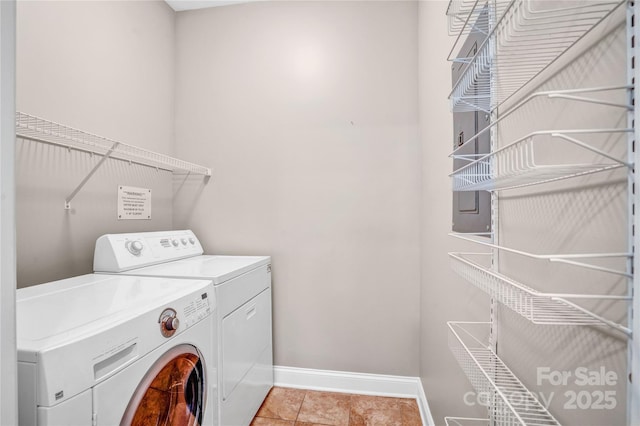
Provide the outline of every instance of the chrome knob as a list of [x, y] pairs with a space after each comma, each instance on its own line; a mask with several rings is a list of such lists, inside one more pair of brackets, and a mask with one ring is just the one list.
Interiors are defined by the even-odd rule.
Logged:
[[182, 238], [181, 241], [182, 245], [186, 245], [187, 244], [187, 240], [184, 238]]
[[165, 328], [170, 331], [174, 331], [178, 329], [180, 322], [178, 318], [176, 317], [169, 317], [164, 320], [164, 328]]
[[161, 314], [158, 321], [160, 324], [160, 330], [162, 335], [167, 338], [171, 337], [176, 331], [180, 325], [180, 321], [177, 317], [177, 312], [171, 308], [166, 308]]
[[173, 246], [176, 247], [177, 247], [179, 243], [177, 239], [172, 239], [172, 241], [171, 241]]

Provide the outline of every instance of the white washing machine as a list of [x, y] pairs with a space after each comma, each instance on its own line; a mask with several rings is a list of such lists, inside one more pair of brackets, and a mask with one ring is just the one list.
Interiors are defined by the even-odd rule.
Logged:
[[208, 367], [216, 364], [215, 335], [215, 295], [211, 281], [100, 275], [90, 274], [17, 290], [17, 325], [19, 412], [19, 425], [60, 426], [91, 425], [95, 426], [168, 424], [177, 425], [216, 425], [217, 418], [214, 369]]
[[219, 424], [223, 426], [248, 426], [273, 385], [271, 285], [271, 265], [269, 256], [221, 256], [203, 255], [203, 250], [196, 236], [190, 230], [176, 231], [104, 235], [97, 240], [94, 258], [94, 271], [98, 273], [116, 273], [129, 275], [213, 280], [218, 307], [216, 312], [217, 324]]

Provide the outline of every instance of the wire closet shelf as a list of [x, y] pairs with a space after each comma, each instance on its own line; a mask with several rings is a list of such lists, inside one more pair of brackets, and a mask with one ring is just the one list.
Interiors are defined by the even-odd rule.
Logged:
[[177, 173], [191, 173], [208, 177], [211, 176], [211, 169], [206, 167], [181, 160], [165, 155], [96, 135], [48, 120], [21, 112], [16, 112], [16, 134], [19, 138], [66, 147], [68, 148], [148, 166]]
[[[493, 191], [517, 188], [572, 178], [619, 168], [625, 166], [631, 169], [633, 165], [619, 159], [600, 149], [596, 148], [576, 137], [578, 135], [602, 135], [606, 137], [611, 135], [632, 132], [634, 129], [615, 129], [554, 130], [533, 132], [489, 154], [484, 155], [451, 173], [453, 191], [475, 191], [480, 190]], [[563, 146], [569, 144], [579, 152], [589, 151], [596, 154], [599, 160], [572, 163], [548, 164], [556, 160], [556, 156], [546, 154], [546, 160], [540, 161], [536, 158], [545, 158], [543, 144], [548, 142], [550, 138]]]
[[211, 175], [211, 169], [151, 151], [99, 136], [64, 125], [21, 112], [16, 112], [16, 138], [55, 145], [93, 154], [97, 154], [102, 157], [93, 167], [70, 194], [65, 198], [64, 207], [67, 211], [71, 209], [70, 203], [89, 180], [107, 159], [111, 158], [164, 170], [174, 173], [194, 174], [205, 176], [205, 183]]
[[[633, 111], [634, 107], [628, 100], [630, 96], [633, 86], [629, 85], [619, 85], [617, 86], [607, 86], [587, 87], [568, 89], [539, 91], [531, 94], [507, 111], [500, 114], [500, 116], [461, 144], [458, 144], [450, 155], [451, 158], [464, 160], [469, 162], [477, 160], [479, 156], [461, 155], [460, 152], [468, 145], [474, 143], [484, 134], [486, 134], [509, 118], [513, 114], [530, 102], [537, 99], [556, 100], [563, 100], [576, 103], [586, 103], [595, 106], [609, 108], [624, 109], [628, 111]], [[610, 97], [612, 93], [614, 94], [618, 93], [615, 98]], [[624, 101], [620, 94], [624, 95]]]
[[[449, 55], [449, 61], [469, 62], [466, 69], [455, 83], [449, 97], [452, 112], [478, 111], [491, 112], [532, 80], [622, 4], [625, 0], [580, 0], [570, 1], [502, 0], [486, 1], [452, 0], [448, 9], [450, 29], [459, 33]], [[495, 23], [474, 57], [454, 57], [455, 51], [459, 49], [462, 36], [485, 26], [485, 19]], [[476, 19], [481, 21], [476, 25]]]
[[630, 330], [624, 326], [594, 313], [578, 305], [569, 299], [581, 299], [623, 301], [628, 302], [631, 297], [625, 296], [586, 294], [560, 294], [539, 292], [519, 282], [504, 275], [491, 270], [471, 260], [480, 257], [491, 257], [491, 253], [449, 253], [453, 270], [471, 284], [488, 294], [502, 304], [528, 320], [535, 324], [558, 325], [603, 325], [611, 327], [626, 334], [630, 334]]
[[478, 326], [488, 330], [490, 323], [448, 322], [449, 332], [449, 347], [477, 393], [486, 396], [489, 406], [488, 412], [492, 424], [503, 425], [559, 425], [559, 423], [525, 386], [517, 378], [498, 356], [490, 349], [488, 344], [483, 342], [474, 335]]

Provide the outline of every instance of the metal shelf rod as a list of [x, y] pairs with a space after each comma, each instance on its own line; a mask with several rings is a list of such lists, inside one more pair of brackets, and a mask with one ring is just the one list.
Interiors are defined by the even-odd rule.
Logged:
[[110, 149], [100, 160], [93, 168], [82, 180], [72, 192], [66, 197], [64, 207], [68, 211], [71, 207], [70, 203], [73, 199], [95, 173], [102, 165], [112, 154], [119, 144], [118, 142], [115, 142]]
[[451, 61], [451, 56], [453, 53], [453, 51], [457, 45], [460, 40], [461, 36], [465, 33], [465, 29], [469, 23], [471, 19], [474, 14], [472, 13], [476, 8], [480, 0], [475, 0], [475, 2], [465, 20], [461, 30], [459, 31], [455, 41], [450, 52], [448, 56], [448, 60]]
[[589, 259], [612, 258], [617, 258], [622, 257], [629, 258], [633, 258], [633, 253], [597, 253], [575, 254], [544, 254], [546, 255], [535, 254], [478, 240], [465, 235], [452, 232], [448, 234], [450, 236], [500, 250], [539, 260], [546, 260], [552, 262], [566, 263], [576, 266], [627, 277], [632, 277], [629, 273], [586, 263], [573, 261], [572, 259]]
[[[559, 299], [553, 298], [553, 299], [569, 305], [578, 310], [588, 315], [589, 315], [603, 323], [626, 334], [630, 338], [632, 335], [632, 331], [630, 328], [626, 327], [607, 319], [588, 310], [568, 300], [563, 299]], [[625, 300], [632, 300], [632, 297], [630, 297]]]
[[525, 104], [534, 99], [540, 97], [547, 97], [551, 99], [557, 98], [561, 98], [569, 100], [573, 100], [608, 106], [624, 108], [629, 110], [633, 110], [633, 106], [628, 104], [622, 104], [605, 102], [597, 99], [582, 97], [573, 97], [568, 95], [579, 93], [590, 93], [606, 91], [623, 90], [631, 90], [634, 86], [627, 85], [623, 86], [605, 86], [589, 88], [561, 90], [545, 91], [536, 92], [530, 95], [504, 113], [497, 119], [456, 148], [450, 155], [450, 158], [454, 156], [456, 152], [462, 149], [469, 143], [474, 141], [492, 128], [496, 126]]
[[[478, 47], [477, 52], [471, 60], [470, 58], [470, 62], [473, 62], [487, 44], [489, 40], [499, 26], [502, 21], [506, 15], [508, 10], [512, 7], [516, 0], [510, 0], [508, 5], [505, 9], [505, 12], [501, 14], [499, 19], [496, 24], [487, 35], [487, 37], [482, 44]], [[459, 32], [458, 36], [454, 42], [452, 47], [447, 57], [448, 62], [453, 60], [452, 56], [454, 53], [462, 35], [465, 34], [464, 28]], [[465, 28], [468, 23], [473, 15], [473, 13], [470, 13], [465, 22]], [[475, 1], [473, 9], [478, 6], [478, 1]], [[461, 80], [459, 79], [453, 86], [455, 88]]]

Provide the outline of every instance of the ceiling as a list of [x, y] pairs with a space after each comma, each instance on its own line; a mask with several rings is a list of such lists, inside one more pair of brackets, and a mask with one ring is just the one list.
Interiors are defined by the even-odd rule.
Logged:
[[165, 0], [170, 7], [177, 12], [187, 10], [207, 8], [212, 7], [229, 5], [250, 2], [259, 0]]

